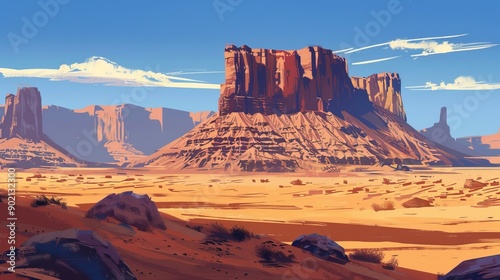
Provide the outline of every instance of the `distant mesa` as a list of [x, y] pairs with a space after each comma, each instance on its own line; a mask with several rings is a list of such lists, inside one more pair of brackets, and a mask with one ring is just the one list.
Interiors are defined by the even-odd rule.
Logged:
[[456, 139], [457, 143], [467, 148], [473, 155], [486, 157], [490, 159], [495, 160], [495, 163], [500, 164], [500, 128], [497, 133], [489, 135], [480, 136], [476, 136], [462, 137]]
[[[42, 109], [44, 132], [58, 144], [66, 149], [72, 154], [89, 161], [122, 165], [139, 159], [151, 154], [160, 148], [181, 136], [215, 113], [211, 111], [189, 112], [167, 108], [146, 108], [131, 104], [104, 106], [96, 105], [88, 106], [82, 109], [73, 110], [57, 106], [47, 106]], [[60, 122], [62, 118], [66, 122]]]
[[173, 170], [195, 169], [202, 170], [284, 172], [318, 168], [325, 165], [343, 164], [369, 165], [381, 162], [387, 163], [440, 165], [451, 166], [475, 166], [490, 163], [466, 158], [465, 154], [433, 143], [407, 124], [401, 94], [401, 81], [398, 73], [382, 73], [363, 78], [349, 77], [346, 60], [321, 47], [309, 47], [294, 51], [262, 49], [253, 49], [247, 46], [238, 47], [231, 45], [226, 47], [224, 53], [226, 78], [221, 87], [219, 102], [219, 112], [175, 141], [165, 146], [146, 158], [133, 162], [128, 166], [160, 166]]
[[420, 131], [425, 137], [431, 141], [450, 149], [463, 153], [470, 156], [478, 157], [497, 158], [497, 163], [500, 163], [500, 131], [495, 134], [483, 136], [474, 136], [455, 138], [452, 137], [450, 128], [447, 122], [447, 107], [441, 108], [439, 121], [431, 127], [424, 129]]
[[447, 118], [447, 108], [442, 106], [440, 113], [439, 121], [429, 128], [424, 129], [420, 131], [425, 137], [431, 141], [444, 146], [451, 149], [462, 152], [468, 155], [472, 155], [473, 151], [464, 146], [459, 144], [453, 136], [452, 138], [450, 126], [448, 125]]
[[88, 164], [72, 156], [43, 133], [41, 97], [40, 93], [36, 87], [19, 88], [16, 95], [10, 94], [6, 96], [2, 119], [0, 126], [0, 166], [8, 165], [12, 167], [25, 168], [47, 166], [74, 167], [87, 165]]
[[41, 103], [41, 95], [37, 88], [33, 87], [25, 87], [25, 88], [18, 89], [17, 95], [9, 94], [8, 93], [5, 99], [5, 112], [0, 125], [1, 137], [7, 139], [16, 137], [36, 142], [41, 141], [43, 137]]
[[[64, 166], [109, 166], [109, 164], [121, 165], [140, 159], [154, 152], [165, 145], [175, 140], [215, 113], [211, 111], [189, 112], [166, 108], [145, 108], [130, 104], [106, 106], [93, 105], [77, 110], [56, 106], [41, 106], [41, 95], [36, 87], [19, 88], [17, 95], [7, 94], [5, 105], [0, 106], [0, 154], [5, 155], [5, 159], [0, 160], [2, 164], [6, 163], [15, 164], [19, 167]], [[56, 148], [54, 152], [49, 146]]]
[[88, 210], [85, 216], [89, 218], [97, 219], [101, 220], [109, 217], [117, 220], [118, 221], [137, 228], [142, 231], [150, 231], [154, 228], [165, 230], [166, 227], [155, 204], [148, 195], [139, 195], [130, 191], [117, 194], [111, 194], [95, 204], [92, 208]]

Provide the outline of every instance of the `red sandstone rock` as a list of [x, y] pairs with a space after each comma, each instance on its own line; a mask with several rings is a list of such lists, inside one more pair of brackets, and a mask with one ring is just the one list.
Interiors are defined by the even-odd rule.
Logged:
[[415, 197], [403, 203], [402, 206], [406, 208], [415, 208], [428, 207], [432, 207], [433, 205], [427, 200], [416, 197]]
[[472, 179], [466, 179], [466, 180], [464, 184], [464, 188], [468, 188], [473, 189], [482, 188], [488, 185], [487, 183], [483, 183]]
[[135, 227], [142, 231], [150, 231], [154, 228], [165, 230], [166, 227], [155, 204], [148, 195], [139, 195], [130, 191], [117, 194], [111, 194], [95, 204], [92, 208], [87, 211], [86, 218], [103, 219], [109, 217], [113, 218], [119, 221]]
[[144, 159], [132, 162], [129, 166], [162, 166], [171, 170], [197, 169], [204, 170], [218, 169], [226, 172], [253, 171], [278, 172], [315, 169], [328, 165], [346, 164], [369, 165], [379, 162], [399, 162], [403, 164], [415, 164], [422, 163], [432, 165], [476, 166], [483, 163], [472, 159], [467, 159], [459, 152], [444, 150], [429, 141], [404, 121], [405, 117], [400, 94], [399, 75], [389, 74], [375, 77], [376, 85], [380, 91], [390, 92], [392, 96], [382, 99], [374, 91], [374, 99], [386, 102], [388, 106], [375, 106], [369, 99], [367, 90], [353, 87], [347, 72], [346, 60], [320, 47], [310, 47], [295, 51], [282, 51], [250, 48], [246, 46], [238, 48], [232, 45], [225, 48], [226, 81], [221, 87], [221, 95], [219, 101], [219, 112], [183, 136], [152, 154]]
[[221, 87], [221, 96], [219, 100], [219, 112], [223, 115], [233, 112], [273, 114], [278, 113], [290, 113], [312, 111], [329, 111], [342, 108], [346, 101], [350, 99], [354, 91], [347, 70], [347, 63], [345, 59], [334, 54], [329, 50], [318, 47], [308, 47], [295, 51], [259, 49], [252, 49], [246, 46], [238, 47], [231, 45], [225, 48], [226, 82]]
[[354, 87], [367, 91], [370, 101], [400, 117], [406, 121], [406, 114], [403, 105], [401, 90], [401, 80], [398, 73], [378, 73], [365, 78], [357, 77], [350, 78]]

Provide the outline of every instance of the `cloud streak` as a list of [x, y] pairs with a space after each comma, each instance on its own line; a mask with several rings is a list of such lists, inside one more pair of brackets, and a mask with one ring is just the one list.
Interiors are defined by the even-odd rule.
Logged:
[[364, 61], [358, 62], [353, 62], [352, 65], [359, 65], [375, 63], [390, 60], [401, 57], [402, 56], [392, 56], [394, 57], [389, 57], [377, 59]]
[[487, 83], [484, 81], [476, 81], [473, 77], [467, 76], [460, 76], [455, 79], [453, 83], [448, 83], [442, 82], [438, 84], [430, 82], [426, 82], [426, 84], [422, 86], [409, 86], [405, 88], [412, 90], [426, 90], [430, 91], [441, 90], [463, 90], [461, 91], [468, 90], [496, 90], [500, 89], [500, 83]]
[[[448, 41], [441, 41], [444, 39], [449, 39], [463, 37], [469, 34], [457, 34], [455, 35], [440, 36], [408, 39], [398, 39], [386, 42], [367, 46], [355, 49], [351, 48], [337, 51], [337, 53], [348, 54], [354, 53], [376, 48], [385, 47], [386, 49], [408, 51], [421, 51], [420, 53], [416, 53], [409, 55], [414, 59], [420, 57], [448, 53], [481, 50], [497, 46], [500, 45], [489, 42], [457, 43], [452, 43]], [[372, 63], [383, 61], [386, 60], [378, 60], [374, 59]], [[353, 63], [353, 65], [369, 64], [367, 63]]]
[[345, 52], [347, 54], [361, 51], [369, 49], [376, 48], [384, 46], [388, 46], [393, 42], [397, 41], [402, 40], [409, 42], [427, 41], [430, 40], [445, 39], [462, 37], [467, 35], [469, 34], [458, 34], [456, 35], [439, 36], [431, 37], [418, 38], [410, 39], [398, 39], [382, 43], [367, 46], [355, 49], [352, 49]]
[[435, 41], [422, 41], [415, 43], [411, 42], [407, 40], [394, 40], [396, 41], [391, 41], [389, 45], [391, 49], [396, 50], [422, 50], [421, 54], [414, 54], [410, 57], [419, 57], [424, 56], [457, 52], [477, 50], [489, 48], [499, 45], [486, 42], [469, 43], [465, 44], [461, 43], [452, 43], [445, 41], [440, 43]]
[[[172, 75], [150, 71], [130, 69], [121, 66], [105, 58], [94, 56], [81, 63], [74, 63], [70, 65], [64, 64], [57, 69], [22, 69], [0, 68], [0, 73], [6, 78], [16, 78], [20, 77], [31, 78], [45, 78], [54, 81], [67, 81], [79, 83], [99, 84], [103, 84], [107, 86], [160, 87], [187, 88], [212, 89], [219, 89], [221, 85], [202, 82], [197, 80], [178, 77]], [[215, 71], [207, 71], [185, 72], [180, 72], [176, 73], [180, 75], [187, 74], [199, 74], [217, 72]]]

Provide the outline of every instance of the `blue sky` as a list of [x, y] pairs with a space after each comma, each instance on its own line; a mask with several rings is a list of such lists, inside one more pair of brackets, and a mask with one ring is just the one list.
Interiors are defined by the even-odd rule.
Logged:
[[[430, 126], [438, 119], [440, 106], [448, 106], [453, 137], [496, 133], [500, 127], [500, 119], [497, 112], [500, 102], [500, 69], [498, 65], [500, 46], [487, 45], [500, 43], [498, 11], [500, 2], [488, 1], [420, 1], [410, 0], [350, 1], [218, 0], [144, 1], [90, 1], [61, 0], [21, 1], [2, 1], [0, 12], [0, 69], [57, 69], [64, 64], [82, 63], [94, 56], [103, 57], [129, 69], [137, 69], [165, 74], [160, 79], [170, 80], [170, 76], [192, 79], [208, 84], [221, 84], [224, 80], [223, 52], [225, 44], [246, 45], [255, 48], [298, 49], [310, 45], [320, 45], [331, 50], [356, 49], [393, 40], [468, 34], [460, 37], [435, 40], [439, 45], [446, 41], [452, 44], [480, 43], [483, 49], [422, 56], [415, 59], [411, 55], [423, 53], [421, 49], [393, 49], [392, 45], [345, 54], [349, 61], [350, 75], [363, 76], [381, 72], [399, 72], [402, 79], [404, 103], [409, 123], [418, 129]], [[26, 85], [37, 86], [41, 91], [44, 105], [54, 104], [70, 108], [80, 108], [93, 104], [108, 104], [133, 103], [146, 107], [167, 107], [191, 111], [216, 110], [219, 91], [210, 87], [194, 88], [127, 86], [107, 86], [97, 83], [81, 83], [74, 80], [52, 81], [46, 78], [4, 77], [0, 76], [1, 93], [15, 92], [16, 87]], [[462, 87], [454, 81], [459, 77], [470, 77], [477, 81], [485, 81], [487, 86]], [[37, 31], [22, 35], [26, 21], [38, 24]], [[410, 90], [405, 87], [424, 86], [428, 82], [435, 83], [434, 90]], [[356, 63], [396, 56], [400, 57], [375, 63], [352, 65]], [[204, 74], [177, 75], [179, 71], [190, 72], [217, 72]], [[52, 3], [50, 16], [40, 3]]]

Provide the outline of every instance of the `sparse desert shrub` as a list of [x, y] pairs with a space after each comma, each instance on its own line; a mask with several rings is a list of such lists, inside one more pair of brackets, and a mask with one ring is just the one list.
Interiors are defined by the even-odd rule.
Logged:
[[255, 235], [243, 227], [238, 226], [234, 226], [230, 229], [228, 229], [224, 226], [220, 224], [216, 223], [211, 225], [211, 228], [209, 233], [209, 237], [217, 240], [224, 241], [232, 240], [233, 241], [241, 242], [249, 239], [255, 237]]
[[379, 211], [390, 210], [394, 210], [394, 203], [390, 201], [385, 201], [385, 202], [381, 204], [373, 203], [372, 205], [372, 209], [377, 212]]
[[364, 172], [368, 171], [368, 168], [366, 167], [357, 167], [349, 171], [352, 172]]
[[231, 235], [235, 241], [241, 242], [249, 239], [252, 238], [253, 234], [243, 227], [238, 226], [234, 226], [231, 230]]
[[323, 172], [328, 173], [337, 173], [341, 172], [341, 168], [337, 166], [327, 166], [323, 168]]
[[64, 200], [63, 202], [63, 198], [57, 198], [53, 197], [49, 199], [44, 195], [40, 195], [42, 196], [38, 196], [32, 201], [31, 206], [34, 207], [45, 206], [53, 204], [61, 206], [64, 210], [65, 209], [67, 208], [67, 204]]
[[186, 227], [187, 227], [198, 232], [202, 232], [203, 226], [199, 225], [192, 226], [186, 225]]
[[358, 249], [360, 250], [355, 250], [353, 253], [349, 254], [349, 258], [352, 259], [365, 262], [377, 263], [381, 263], [385, 255], [381, 250], [377, 249]]
[[219, 240], [227, 240], [231, 239], [231, 235], [226, 227], [220, 224], [216, 223], [212, 224], [209, 232], [209, 236], [212, 238]]
[[303, 185], [303, 181], [299, 179], [297, 179], [292, 181], [291, 180], [290, 184], [295, 185]]
[[397, 259], [393, 256], [389, 261], [382, 264], [382, 266], [384, 269], [393, 270], [399, 265], [399, 263]]
[[260, 258], [267, 262], [273, 262], [271, 261], [282, 263], [289, 263], [294, 262], [295, 255], [291, 254], [287, 256], [280, 250], [275, 249], [271, 246], [267, 244], [262, 244], [256, 247], [256, 255]]

